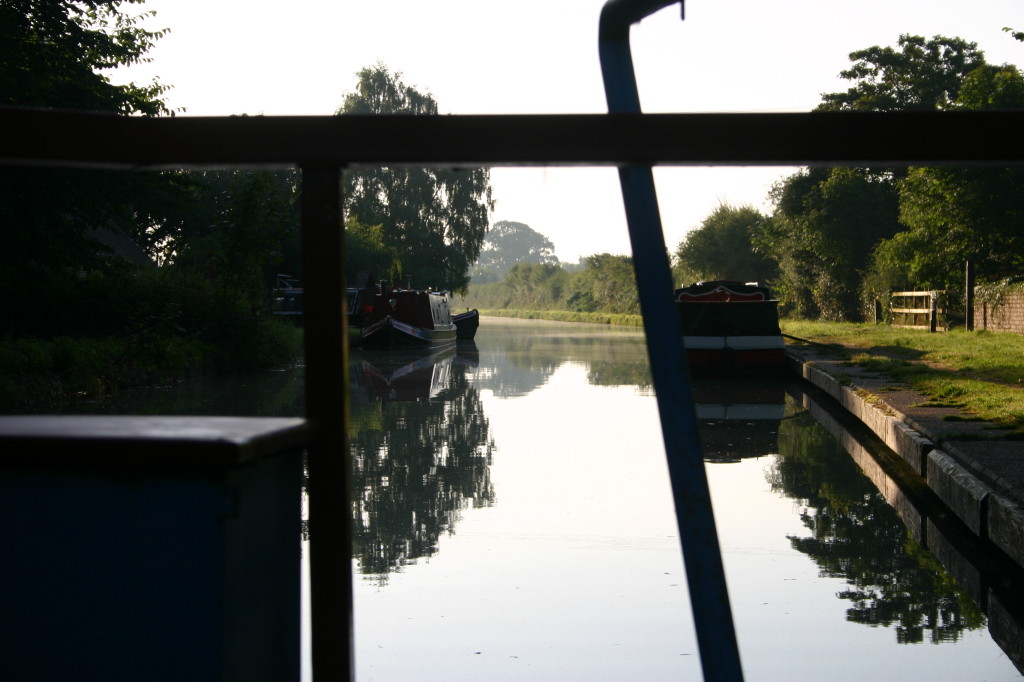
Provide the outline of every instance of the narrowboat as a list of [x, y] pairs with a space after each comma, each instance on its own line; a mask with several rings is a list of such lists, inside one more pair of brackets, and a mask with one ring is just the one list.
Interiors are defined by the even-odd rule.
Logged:
[[367, 325], [370, 319], [377, 290], [375, 286], [368, 287], [362, 286], [351, 286], [346, 289], [347, 299], [347, 318], [349, 345], [353, 347], [360, 346], [363, 328]]
[[724, 371], [754, 369], [780, 369], [785, 363], [784, 343], [778, 319], [778, 300], [773, 298], [769, 289], [757, 283], [718, 280], [697, 283], [676, 290], [674, 295], [683, 332], [683, 343], [691, 368], [695, 371]]
[[376, 293], [359, 339], [359, 346], [368, 349], [383, 349], [392, 350], [414, 348], [440, 350], [457, 344], [457, 328], [452, 316], [447, 293], [441, 292], [396, 288], [382, 285]]
[[472, 309], [452, 316], [457, 329], [457, 338], [460, 340], [473, 340], [479, 325], [479, 313], [477, 309]]
[[292, 322], [299, 325], [303, 324], [303, 289], [295, 279], [286, 275], [278, 274], [277, 279], [277, 285], [273, 291], [273, 299], [272, 312], [275, 317]]

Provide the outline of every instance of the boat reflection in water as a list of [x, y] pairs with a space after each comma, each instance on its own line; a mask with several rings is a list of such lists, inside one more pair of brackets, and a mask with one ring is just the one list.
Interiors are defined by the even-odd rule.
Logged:
[[779, 427], [785, 413], [786, 390], [784, 381], [696, 378], [693, 385], [695, 405], [703, 445], [705, 461], [709, 463], [736, 463], [743, 458], [758, 457], [776, 453]]
[[495, 498], [489, 470], [494, 447], [478, 390], [470, 384], [466, 371], [476, 364], [476, 346], [461, 344], [432, 355], [353, 352], [350, 367], [351, 408], [350, 445], [353, 461], [353, 489], [354, 553], [360, 572], [379, 583], [386, 583], [388, 574], [436, 553], [440, 535], [452, 533], [463, 508], [490, 506]]

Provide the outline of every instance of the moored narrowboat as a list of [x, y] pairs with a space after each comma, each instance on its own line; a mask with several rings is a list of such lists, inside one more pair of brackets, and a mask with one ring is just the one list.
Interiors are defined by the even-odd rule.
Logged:
[[441, 292], [394, 288], [381, 286], [374, 299], [359, 341], [360, 347], [372, 349], [390, 349], [417, 348], [439, 350], [455, 345], [457, 339], [457, 327], [452, 317], [447, 292]]
[[457, 338], [460, 340], [473, 340], [479, 325], [479, 313], [477, 309], [472, 309], [452, 316], [457, 329]]
[[718, 280], [698, 283], [675, 290], [675, 298], [683, 334], [683, 344], [691, 367], [695, 370], [725, 371], [751, 369], [779, 369], [785, 361], [784, 343], [778, 319], [778, 300], [773, 298], [768, 288], [759, 284]]

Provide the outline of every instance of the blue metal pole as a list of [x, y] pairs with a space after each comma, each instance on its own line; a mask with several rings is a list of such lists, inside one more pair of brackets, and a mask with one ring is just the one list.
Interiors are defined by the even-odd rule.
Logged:
[[[682, 342], [682, 330], [672, 294], [673, 285], [651, 166], [622, 166], [619, 171], [653, 382], [657, 397], [701, 661], [705, 680], [741, 681], [743, 677], [705, 469], [687, 361]], [[641, 114], [641, 110], [629, 44], [629, 27], [647, 15], [681, 0], [608, 0], [601, 13], [599, 48], [609, 112], [613, 114]]]

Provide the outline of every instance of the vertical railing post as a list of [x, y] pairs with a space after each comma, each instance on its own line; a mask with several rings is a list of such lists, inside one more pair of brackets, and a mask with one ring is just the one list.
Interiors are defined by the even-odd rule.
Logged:
[[341, 180], [343, 171], [339, 165], [302, 165], [302, 237], [303, 261], [306, 417], [311, 429], [307, 462], [308, 472], [312, 637], [312, 672], [316, 681], [338, 682], [354, 679], [352, 615], [350, 456], [347, 445], [348, 404], [347, 387], [347, 333]]

